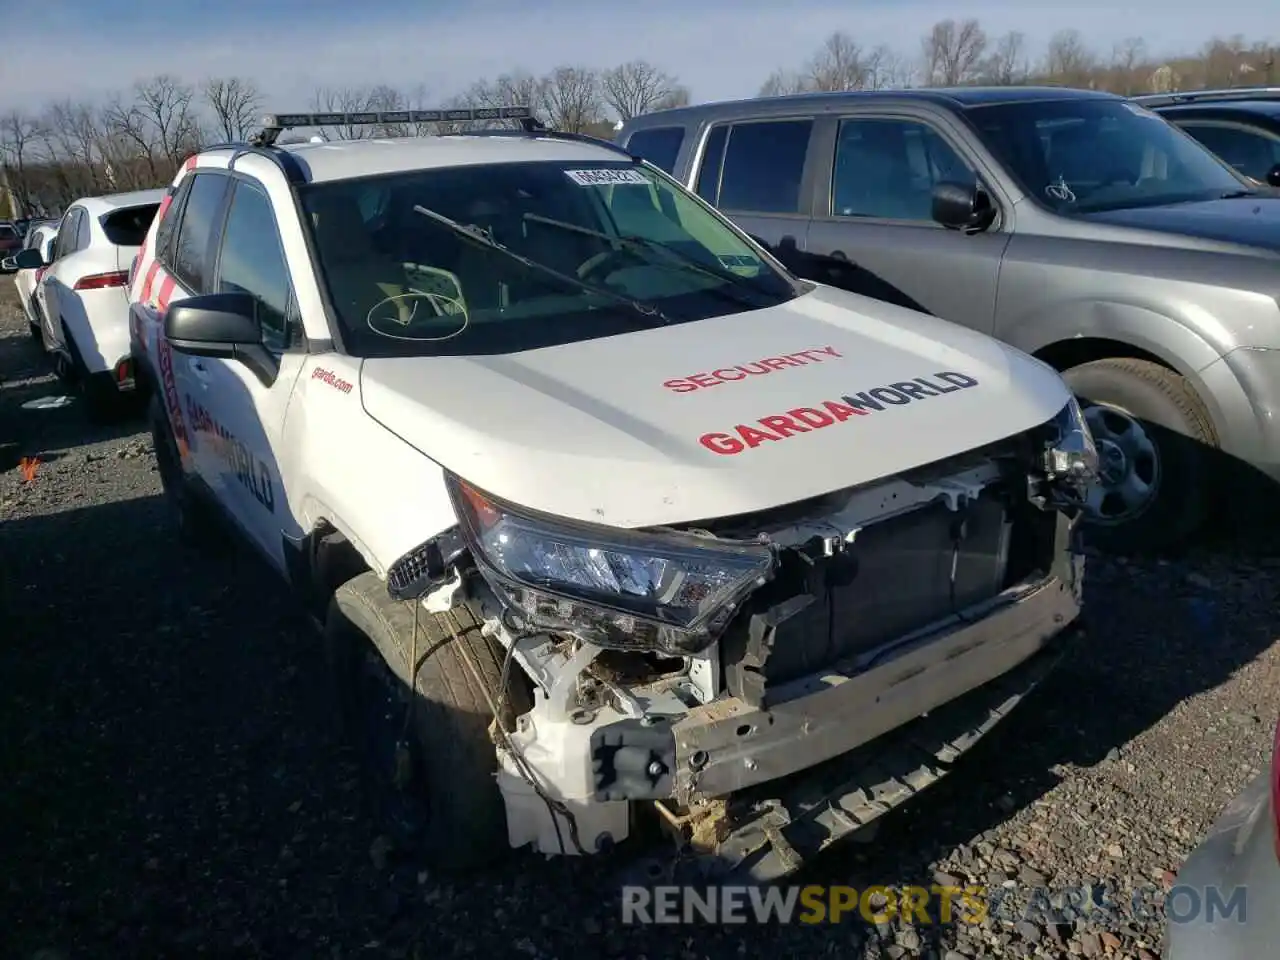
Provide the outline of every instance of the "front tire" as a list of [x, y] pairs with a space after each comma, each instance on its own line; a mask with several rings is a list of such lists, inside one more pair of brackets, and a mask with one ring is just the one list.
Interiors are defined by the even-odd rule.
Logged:
[[[384, 582], [371, 572], [364, 572], [339, 587], [331, 600], [325, 626], [326, 648], [344, 722], [364, 769], [367, 792], [380, 826], [398, 847], [424, 853], [440, 870], [465, 871], [488, 865], [510, 851], [503, 798], [495, 779], [497, 756], [489, 730], [494, 715], [489, 701], [500, 702], [504, 651], [481, 633], [481, 624], [466, 606], [439, 615], [417, 608], [417, 650], [420, 666], [412, 686], [410, 663], [415, 625], [415, 603], [390, 599]], [[509, 730], [515, 718], [532, 706], [522, 673], [512, 664], [503, 703], [504, 722]], [[410, 715], [410, 689], [417, 698]], [[477, 678], [463, 651], [480, 671]], [[451, 615], [456, 635], [448, 628]]]
[[1143, 552], [1183, 547], [1204, 521], [1211, 498], [1210, 452], [1219, 445], [1208, 411], [1186, 378], [1154, 362], [1128, 358], [1107, 358], [1068, 369], [1062, 376], [1079, 399], [1098, 447], [1101, 475], [1090, 496], [1085, 525], [1085, 537], [1105, 550]]

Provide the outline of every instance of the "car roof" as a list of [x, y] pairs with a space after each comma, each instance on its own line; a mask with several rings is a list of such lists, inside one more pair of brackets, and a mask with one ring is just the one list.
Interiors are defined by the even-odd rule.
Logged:
[[[475, 135], [450, 135], [277, 144], [271, 149], [289, 154], [297, 161], [309, 182], [324, 182], [437, 168], [517, 162], [595, 162], [627, 159], [615, 146], [504, 131]], [[216, 147], [208, 153], [236, 152], [244, 148], [234, 146]]]
[[848, 107], [852, 103], [895, 102], [928, 102], [954, 110], [1010, 103], [1091, 99], [1106, 100], [1123, 99], [1109, 92], [1056, 86], [961, 86], [955, 87], [805, 93], [771, 97], [758, 97], [708, 103], [657, 111], [634, 118], [625, 124], [628, 129], [643, 126], [662, 126], [696, 121], [707, 114], [742, 112], [745, 108], [766, 107], [772, 112], [778, 109], [815, 110], [835, 110]]
[[99, 216], [120, 209], [144, 205], [150, 203], [159, 203], [165, 195], [165, 189], [154, 189], [150, 190], [138, 191], [82, 198], [76, 201], [76, 205], [83, 208], [92, 215]]
[[1211, 110], [1217, 113], [1232, 113], [1249, 114], [1280, 119], [1280, 99], [1245, 100], [1229, 98], [1217, 99], [1200, 99], [1190, 102], [1171, 104], [1151, 108], [1162, 114], [1174, 115], [1199, 111]]

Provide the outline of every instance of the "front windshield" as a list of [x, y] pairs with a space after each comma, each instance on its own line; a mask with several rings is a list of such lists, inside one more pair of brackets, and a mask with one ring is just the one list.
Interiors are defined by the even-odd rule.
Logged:
[[1248, 190], [1248, 185], [1196, 141], [1150, 110], [1119, 100], [1082, 98], [973, 107], [966, 112], [986, 144], [1032, 198], [1062, 214], [1084, 213], [1212, 199]]
[[324, 284], [349, 350], [358, 356], [455, 355], [504, 353], [589, 339], [775, 305], [794, 298], [803, 290], [796, 280], [767, 261], [718, 216], [662, 175], [632, 162], [537, 162], [427, 169], [393, 175], [316, 184], [303, 189], [302, 198]]

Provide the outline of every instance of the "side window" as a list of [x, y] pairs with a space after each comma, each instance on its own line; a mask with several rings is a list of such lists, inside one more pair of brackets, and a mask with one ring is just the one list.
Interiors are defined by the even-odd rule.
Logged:
[[74, 251], [74, 243], [81, 214], [80, 208], [72, 208], [65, 215], [60, 225], [54, 248], [54, 260], [61, 259]]
[[180, 219], [185, 201], [194, 177], [189, 175], [184, 177], [157, 228], [155, 247], [155, 255], [162, 260], [166, 260], [170, 258], [176, 226]]
[[289, 343], [290, 279], [278, 231], [268, 197], [261, 189], [241, 181], [236, 183], [227, 220], [223, 231], [218, 266], [217, 293], [248, 293], [256, 299], [263, 332], [264, 345], [273, 352], [280, 353]]
[[730, 131], [726, 147], [716, 205], [722, 209], [758, 213], [800, 213], [800, 190], [804, 164], [813, 124], [811, 120], [785, 120], [735, 124]]
[[696, 184], [696, 192], [705, 200], [714, 205], [718, 191], [729, 127], [725, 124], [712, 128], [707, 138], [702, 155], [700, 168]]
[[1183, 129], [1215, 154], [1242, 174], [1263, 182], [1270, 169], [1280, 162], [1280, 138], [1271, 138], [1260, 132], [1239, 126], [1221, 124], [1184, 122]]
[[230, 181], [226, 175], [210, 173], [196, 173], [182, 215], [171, 264], [175, 276], [194, 293], [209, 293], [209, 274], [211, 243], [225, 193]]
[[639, 156], [670, 174], [674, 172], [677, 157], [684, 138], [684, 127], [666, 127], [641, 130], [630, 136], [625, 148], [631, 153]]
[[977, 180], [974, 171], [936, 131], [918, 121], [882, 119], [843, 120], [839, 128], [832, 182], [832, 214], [839, 217], [859, 217], [932, 222], [932, 190], [937, 183], [946, 181], [970, 184]]
[[87, 249], [90, 245], [91, 233], [90, 217], [86, 212], [81, 211], [77, 227], [74, 249], [77, 252]]

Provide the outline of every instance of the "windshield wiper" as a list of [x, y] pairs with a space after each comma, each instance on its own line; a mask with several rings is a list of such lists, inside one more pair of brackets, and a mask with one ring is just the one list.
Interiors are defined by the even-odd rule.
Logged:
[[548, 275], [585, 291], [593, 293], [619, 304], [626, 306], [647, 317], [653, 317], [670, 324], [671, 319], [654, 306], [615, 292], [605, 287], [585, 281], [540, 263], [513, 251], [474, 227], [462, 224], [434, 211], [416, 204], [413, 210], [444, 226], [471, 242], [496, 251], [532, 270]]
[[1254, 197], [1259, 195], [1258, 191], [1247, 189], [1242, 189], [1224, 193], [1219, 195], [1218, 199], [1232, 199]]
[[[614, 235], [536, 214], [526, 213], [523, 218], [558, 228], [600, 238], [617, 246], [656, 250], [675, 259], [673, 266], [691, 270], [734, 285], [741, 285], [761, 293], [768, 293], [744, 277], [704, 264], [695, 258], [654, 239], [637, 235]], [[754, 300], [717, 288], [717, 292], [739, 304], [752, 307], [762, 306]]]

